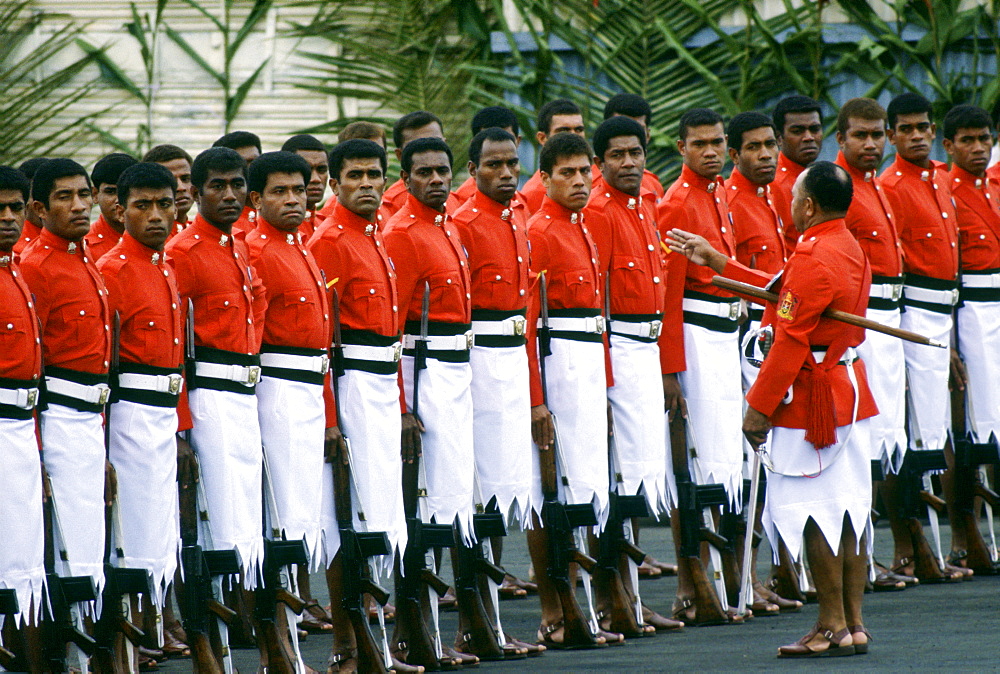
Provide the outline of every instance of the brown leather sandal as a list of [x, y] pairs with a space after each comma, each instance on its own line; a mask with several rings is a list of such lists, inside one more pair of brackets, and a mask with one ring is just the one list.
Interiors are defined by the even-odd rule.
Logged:
[[874, 641], [874, 639], [870, 632], [862, 625], [855, 625], [848, 628], [853, 636], [857, 634], [865, 634], [867, 641], [863, 643], [854, 642], [855, 654], [867, 654], [869, 649], [869, 642]]
[[[846, 637], [850, 637], [851, 632], [846, 628], [834, 633], [817, 623], [810, 632], [795, 643], [779, 647], [777, 658], [800, 658], [848, 656], [856, 654], [856, 649], [853, 643], [849, 645], [841, 645], [841, 641]], [[814, 650], [807, 645], [817, 636], [821, 637], [829, 645], [825, 650]]]

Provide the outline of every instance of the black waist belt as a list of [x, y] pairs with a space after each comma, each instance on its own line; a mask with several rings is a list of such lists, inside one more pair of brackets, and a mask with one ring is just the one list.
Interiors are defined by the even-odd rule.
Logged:
[[611, 334], [644, 343], [653, 343], [657, 342], [662, 330], [663, 314], [654, 313], [650, 314], [611, 314], [608, 330]]
[[[739, 328], [738, 307], [735, 311], [730, 309], [727, 316], [711, 315], [697, 311], [683, 310], [683, 322], [698, 326], [717, 332], [728, 333], [736, 332]], [[727, 298], [695, 291], [685, 290], [682, 298], [703, 302], [707, 302], [719, 305], [726, 305], [731, 307], [739, 302], [738, 298]]]
[[[44, 405], [53, 404], [59, 404], [79, 411], [101, 413], [110, 396], [110, 388], [106, 389], [105, 394], [101, 396], [102, 400], [85, 400], [75, 395], [70, 395], [51, 390], [47, 382], [43, 380], [43, 387], [42, 400]], [[78, 371], [60, 367], [50, 366], [45, 369], [44, 376], [46, 380], [53, 379], [69, 382], [87, 387], [107, 387], [109, 379], [108, 374], [98, 374]]]
[[[358, 370], [381, 375], [395, 375], [398, 371], [398, 361], [382, 361], [344, 357], [342, 353], [334, 352], [337, 372], [341, 373], [345, 370]], [[374, 332], [363, 330], [343, 329], [341, 335], [343, 345], [355, 345], [388, 348], [401, 341], [397, 335], [385, 336]]]
[[[471, 323], [456, 323], [429, 321], [427, 327], [427, 336], [457, 336], [471, 332]], [[426, 356], [444, 362], [458, 363], [463, 362], [469, 362], [469, 348], [463, 350], [441, 349], [430, 349], [426, 350]], [[404, 334], [417, 336], [421, 333], [420, 321], [406, 321], [404, 328]], [[409, 356], [416, 356], [416, 348], [403, 348], [403, 354]]]
[[960, 302], [1000, 302], [1000, 269], [988, 269], [986, 270], [962, 271], [962, 282], [959, 293]]
[[[203, 388], [251, 395], [255, 394], [255, 387], [260, 375], [260, 359], [258, 355], [234, 352], [208, 347], [196, 346], [195, 351], [195, 361], [188, 377], [189, 389]], [[198, 369], [199, 362], [209, 365], [212, 371], [218, 370], [217, 365], [231, 366], [232, 375], [218, 376], [214, 373], [210, 376], [204, 374], [204, 368]]]
[[[177, 407], [182, 386], [182, 368], [173, 368], [157, 367], [138, 363], [122, 362], [119, 366], [117, 374], [112, 377], [112, 402], [126, 401], [158, 407], [173, 408]], [[138, 375], [142, 379], [148, 379], [149, 384], [133, 387], [128, 385], [130, 379], [137, 379], [127, 375]]]
[[[958, 299], [958, 292], [959, 284], [957, 280], [940, 279], [912, 274], [907, 274], [905, 281], [903, 293], [903, 306], [918, 308], [937, 313], [946, 314], [951, 314]], [[933, 300], [926, 300], [908, 295], [907, 290], [909, 286], [921, 290], [932, 291], [937, 297]]]
[[31, 419], [34, 414], [34, 410], [38, 403], [40, 394], [39, 388], [40, 382], [36, 379], [26, 380], [6, 378], [0, 378], [0, 387], [18, 399], [18, 404], [0, 404], [0, 418], [23, 420]]
[[[261, 376], [305, 383], [323, 385], [326, 373], [329, 369], [329, 355], [326, 350], [313, 348], [282, 346], [263, 344], [261, 348]], [[276, 363], [277, 358], [281, 360]]]
[[872, 287], [879, 286], [883, 287], [888, 286], [892, 286], [893, 290], [888, 298], [884, 296], [878, 297], [869, 296], [867, 307], [871, 309], [887, 311], [896, 310], [900, 308], [902, 303], [902, 286], [904, 285], [906, 277], [902, 276], [891, 277], [887, 276], [873, 275], [871, 282]]
[[[526, 342], [526, 308], [511, 310], [473, 309], [472, 314], [472, 327], [474, 334], [474, 345], [482, 347], [514, 347], [523, 346]], [[491, 334], [481, 334], [485, 324]]]
[[[603, 343], [603, 329], [599, 332], [591, 332], [580, 330], [562, 330], [550, 329], [548, 333], [549, 338], [588, 342]], [[572, 309], [550, 309], [548, 313], [550, 318], [592, 318], [596, 319], [601, 317], [601, 310], [597, 308], [574, 308]]]

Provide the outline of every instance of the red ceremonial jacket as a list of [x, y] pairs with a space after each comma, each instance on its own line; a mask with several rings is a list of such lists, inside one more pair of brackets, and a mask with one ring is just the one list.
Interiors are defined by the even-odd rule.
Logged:
[[902, 254], [902, 245], [898, 238], [892, 209], [887, 196], [877, 181], [874, 171], [862, 172], [848, 164], [842, 153], [838, 153], [836, 163], [850, 173], [853, 186], [853, 198], [846, 217], [846, 226], [858, 241], [870, 264], [872, 274], [885, 277], [898, 277], [902, 272], [903, 267]]
[[734, 168], [729, 178], [725, 182], [728, 203], [732, 218], [736, 248], [736, 260], [748, 267], [770, 273], [779, 272], [786, 261], [784, 224], [776, 210], [771, 195], [770, 185], [761, 186], [753, 183]]
[[786, 253], [789, 257], [794, 250], [799, 235], [794, 226], [791, 213], [792, 188], [799, 175], [807, 168], [791, 160], [783, 153], [779, 153], [775, 180], [771, 184], [771, 191], [775, 207], [778, 214], [785, 226], [785, 241]]
[[0, 376], [6, 379], [29, 380], [37, 380], [41, 373], [41, 358], [42, 350], [37, 318], [31, 293], [21, 271], [20, 266], [11, 253], [0, 251], [0, 297], [4, 298], [0, 306]]
[[992, 269], [1000, 269], [1000, 183], [990, 178], [980, 178], [955, 165], [951, 171], [951, 190], [954, 197], [961, 242], [961, 265], [963, 270], [977, 271]]
[[99, 260], [119, 242], [123, 235], [114, 230], [102, 214], [98, 218], [91, 226], [90, 231], [85, 237], [89, 252], [94, 258], [95, 262]]

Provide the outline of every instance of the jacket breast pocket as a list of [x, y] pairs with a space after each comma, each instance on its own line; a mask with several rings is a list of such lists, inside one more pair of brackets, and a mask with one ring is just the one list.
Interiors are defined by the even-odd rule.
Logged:
[[569, 308], [577, 308], [598, 306], [597, 298], [598, 294], [589, 269], [576, 269], [559, 273], [556, 277], [562, 292], [564, 305]]
[[58, 313], [59, 319], [68, 337], [78, 341], [93, 340], [98, 335], [102, 336], [109, 327], [105, 324], [98, 308], [87, 302], [74, 302], [62, 307]]
[[312, 327], [317, 322], [317, 315], [321, 312], [321, 308], [317, 304], [314, 294], [311, 290], [300, 289], [286, 292], [281, 295], [279, 301], [283, 309], [283, 313], [287, 319], [292, 321], [293, 325], [305, 329]]
[[350, 302], [350, 310], [352, 314], [361, 317], [366, 323], [366, 329], [375, 330], [382, 324], [383, 320], [382, 312], [388, 302], [389, 290], [385, 282], [358, 280], [351, 284], [342, 301]]
[[638, 299], [646, 296], [646, 291], [648, 271], [646, 267], [646, 261], [632, 256], [616, 255], [611, 258], [611, 290], [612, 296], [616, 295], [630, 299]]
[[477, 273], [475, 281], [477, 287], [483, 290], [485, 295], [493, 304], [507, 303], [511, 295], [513, 286], [516, 280], [516, 271], [497, 266], [484, 266]]

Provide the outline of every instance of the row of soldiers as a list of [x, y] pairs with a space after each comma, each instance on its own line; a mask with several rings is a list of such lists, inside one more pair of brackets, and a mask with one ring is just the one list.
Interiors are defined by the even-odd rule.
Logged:
[[[198, 672], [231, 669], [228, 635], [246, 619], [269, 668], [302, 672], [297, 626], [334, 633], [331, 671], [417, 671], [540, 654], [547, 648], [601, 647], [646, 634], [799, 608], [804, 596], [794, 568], [819, 535], [862, 552], [871, 546], [872, 473], [877, 474], [896, 549], [891, 567], [868, 563], [876, 590], [992, 572], [996, 555], [979, 535], [974, 497], [979, 466], [993, 460], [1000, 405], [993, 390], [1000, 258], [1000, 185], [986, 173], [994, 127], [984, 110], [958, 105], [942, 122], [952, 170], [928, 158], [936, 132], [927, 100], [905, 93], [884, 109], [870, 98], [845, 102], [837, 117], [838, 168], [816, 162], [823, 139], [821, 108], [805, 96], [783, 99], [771, 117], [748, 111], [728, 121], [706, 108], [685, 112], [677, 130], [682, 174], [666, 192], [645, 166], [652, 112], [637, 95], [613, 97], [588, 145], [581, 110], [569, 100], [552, 101], [538, 113], [539, 169], [519, 191], [518, 122], [505, 108], [485, 108], [474, 117], [468, 181], [452, 193], [453, 157], [437, 117], [422, 111], [403, 116], [392, 131], [402, 177], [388, 188], [384, 132], [368, 122], [348, 125], [332, 152], [312, 136], [297, 136], [268, 154], [250, 132], [230, 133], [194, 159], [176, 146], [157, 146], [142, 160], [111, 154], [88, 171], [69, 159], [37, 159], [0, 171], [0, 278], [4, 284], [2, 394], [5, 503], [0, 518], [10, 544], [0, 554], [7, 665], [39, 671], [64, 667], [135, 668], [143, 645], [193, 655]], [[818, 245], [798, 234], [824, 219], [842, 220], [864, 253], [873, 280], [853, 312], [954, 345], [950, 350], [903, 343], [871, 333], [858, 350], [868, 372], [841, 353], [827, 363], [862, 373], [833, 395], [835, 425], [864, 440], [863, 472], [820, 448], [846, 444], [809, 430], [831, 420], [793, 417], [796, 383], [754, 383], [769, 346], [779, 350], [819, 299], [838, 290], [828, 279], [785, 288], [771, 318], [713, 283], [713, 274], [736, 264], [768, 279]], [[675, 571], [638, 550], [636, 517], [670, 515], [678, 548], [678, 596], [667, 617], [644, 605], [639, 596], [639, 575]], [[771, 451], [764, 515], [741, 524], [746, 477], [754, 477], [738, 421], [749, 404], [744, 430], [756, 449], [770, 423], [804, 431], [812, 449], [791, 460]], [[824, 625], [785, 655], [868, 649], [859, 603], [831, 607], [828, 565], [812, 565]], [[497, 598], [537, 589], [543, 610], [537, 638], [523, 642], [502, 630]], [[747, 529], [764, 528], [780, 562], [767, 586], [747, 574], [739, 549]], [[449, 585], [437, 577], [440, 547], [451, 547], [460, 628], [452, 648], [439, 632], [436, 610]], [[504, 574], [500, 541], [509, 526], [525, 530], [538, 586]], [[949, 514], [954, 538], [948, 559], [925, 540], [919, 518], [923, 500]], [[326, 568], [331, 611], [311, 602], [307, 571]], [[181, 550], [184, 583], [176, 583], [185, 629], [170, 618], [168, 595]], [[378, 584], [391, 574], [395, 581], [395, 635], [384, 634], [388, 595]], [[805, 476], [810, 487], [793, 498], [778, 478]], [[588, 607], [578, 606], [570, 564], [586, 580]], [[949, 373], [964, 404], [952, 432]], [[887, 140], [896, 146], [896, 160], [876, 178]], [[702, 563], [704, 550], [722, 579], [712, 587]], [[935, 497], [927, 477], [936, 470], [946, 498]], [[382, 627], [382, 644], [369, 628], [370, 613]]]

